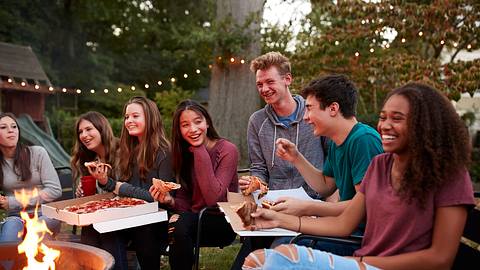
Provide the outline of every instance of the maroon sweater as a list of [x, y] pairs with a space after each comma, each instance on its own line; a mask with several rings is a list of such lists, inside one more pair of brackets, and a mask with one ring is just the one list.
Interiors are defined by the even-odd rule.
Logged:
[[180, 190], [176, 193], [175, 204], [175, 209], [179, 211], [187, 211], [197, 213], [206, 206], [215, 206], [218, 201], [226, 201], [227, 191], [238, 192], [238, 187], [237, 166], [239, 155], [236, 146], [232, 143], [224, 139], [219, 139], [212, 149], [207, 150], [205, 146], [193, 147], [189, 148], [193, 155], [192, 186], [187, 189], [182, 186]]

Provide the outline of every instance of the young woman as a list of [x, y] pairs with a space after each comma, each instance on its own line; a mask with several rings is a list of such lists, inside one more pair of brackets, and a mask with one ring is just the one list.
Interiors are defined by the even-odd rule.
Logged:
[[[10, 113], [0, 113], [0, 187], [5, 195], [0, 195], [0, 208], [6, 210], [8, 215], [4, 223], [1, 228], [0, 238], [0, 242], [15, 241], [20, 241], [24, 226], [23, 222], [19, 215], [22, 205], [14, 198], [14, 190], [26, 189], [31, 190], [35, 188], [39, 189], [39, 196], [30, 200], [27, 211], [32, 211], [35, 207], [36, 203], [45, 203], [53, 201], [61, 196], [62, 191], [58, 176], [48, 155], [45, 149], [39, 146], [26, 146], [19, 141], [20, 135], [20, 130], [18, 124], [14, 115]], [[60, 229], [60, 222], [56, 220], [45, 217], [40, 215], [40, 220], [45, 220], [48, 227], [54, 234], [58, 233]]]
[[[109, 177], [113, 177], [117, 162], [117, 156], [116, 152], [118, 144], [118, 139], [114, 137], [112, 129], [106, 117], [98, 112], [90, 111], [79, 116], [75, 125], [75, 134], [77, 134], [72, 154], [71, 165], [73, 176], [76, 182], [80, 177], [89, 175], [88, 169], [84, 165], [85, 162], [90, 162], [96, 160], [104, 163], [111, 164], [114, 169], [108, 172]], [[100, 234], [91, 225], [82, 227], [81, 236], [81, 242], [85, 244], [98, 247], [108, 251], [115, 259], [115, 269], [128, 269], [128, 264], [124, 249], [121, 248], [123, 244], [117, 232], [113, 232]], [[76, 192], [77, 197], [83, 197], [83, 192], [81, 184], [79, 180]]]
[[281, 227], [309, 234], [332, 236], [348, 236], [365, 217], [367, 221], [365, 233], [361, 248], [356, 251], [353, 258], [346, 258], [300, 246], [290, 245], [283, 245], [273, 250], [258, 250], [248, 256], [244, 264], [244, 269], [276, 269], [281, 265], [283, 269], [310, 268], [331, 265], [336, 269], [449, 269], [453, 263], [465, 222], [468, 209], [474, 202], [471, 180], [467, 170], [470, 159], [471, 145], [467, 130], [455, 111], [451, 103], [440, 93], [429, 86], [418, 83], [410, 83], [389, 93], [382, 109], [377, 128], [381, 135], [383, 147], [386, 153], [375, 157], [366, 173], [360, 189], [344, 212], [339, 217], [312, 218], [308, 217], [296, 217], [262, 209], [253, 214], [258, 228]]
[[[168, 202], [179, 214], [171, 222], [178, 218], [174, 224], [173, 242], [170, 246], [169, 261], [172, 269], [191, 269], [193, 262], [193, 248], [196, 237], [199, 211], [206, 206], [215, 206], [218, 201], [226, 201], [227, 191], [238, 192], [237, 168], [238, 158], [238, 152], [235, 145], [219, 136], [215, 129], [211, 118], [206, 109], [196, 102], [191, 100], [185, 100], [178, 105], [174, 114], [172, 132], [173, 149], [172, 151], [174, 172], [181, 186], [174, 199], [168, 194], [162, 194], [155, 186], [150, 189], [153, 197], [160, 201]], [[201, 242], [205, 243], [229, 245], [234, 239], [235, 234], [223, 216], [208, 216], [203, 225]]]
[[[107, 171], [102, 168], [93, 169], [89, 168], [89, 172], [98, 180], [100, 187], [106, 190], [122, 196], [139, 198], [151, 202], [155, 201], [148, 190], [152, 185], [152, 178], [158, 178], [169, 181], [174, 179], [172, 172], [169, 143], [165, 135], [163, 124], [159, 110], [154, 102], [144, 97], [133, 97], [124, 105], [124, 125], [121, 132], [117, 181], [107, 175]], [[126, 229], [119, 232], [123, 243], [131, 241], [142, 269], [160, 269], [160, 252], [167, 244], [167, 224], [164, 222]], [[163, 204], [164, 208], [169, 206]]]

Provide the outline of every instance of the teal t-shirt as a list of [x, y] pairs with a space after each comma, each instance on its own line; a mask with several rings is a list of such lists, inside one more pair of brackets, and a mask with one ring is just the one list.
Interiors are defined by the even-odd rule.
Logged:
[[359, 122], [352, 129], [346, 139], [342, 144], [337, 146], [334, 142], [330, 140], [328, 146], [328, 155], [323, 168], [323, 174], [334, 178], [340, 195], [340, 200], [343, 201], [352, 199], [356, 193], [355, 186], [361, 182], [368, 167], [373, 157], [383, 152], [383, 149], [380, 136], [376, 130], [369, 126]]

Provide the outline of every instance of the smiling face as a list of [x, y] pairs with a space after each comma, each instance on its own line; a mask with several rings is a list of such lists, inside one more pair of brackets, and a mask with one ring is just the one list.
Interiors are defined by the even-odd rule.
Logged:
[[14, 119], [8, 116], [7, 116], [0, 118], [0, 147], [3, 148], [15, 148], [18, 142], [19, 138], [19, 130], [17, 124]]
[[306, 99], [306, 108], [304, 116], [304, 120], [313, 127], [313, 131], [315, 136], [324, 136], [328, 135], [328, 130], [329, 122], [333, 119], [330, 112], [330, 108], [321, 109], [319, 101], [313, 95], [309, 95]]
[[290, 94], [288, 87], [291, 83], [292, 79], [291, 74], [280, 75], [276, 66], [272, 66], [265, 70], [257, 70], [256, 75], [256, 84], [258, 92], [267, 104], [279, 104], [283, 99], [287, 98]]
[[393, 95], [386, 101], [380, 114], [379, 121], [377, 127], [377, 129], [381, 136], [382, 140], [382, 144], [385, 152], [389, 152], [399, 154], [399, 155], [405, 153], [408, 145], [408, 128], [407, 121], [410, 108], [408, 100], [403, 95]]
[[206, 144], [208, 140], [207, 135], [208, 124], [204, 116], [192, 110], [187, 109], [182, 112], [180, 116], [180, 132], [184, 140], [188, 142], [191, 146], [199, 146], [203, 144]]
[[127, 106], [125, 112], [124, 124], [130, 136], [141, 137], [144, 135], [145, 131], [146, 122], [144, 109], [140, 104], [136, 103], [132, 103]]
[[82, 119], [79, 124], [78, 127], [77, 133], [79, 137], [80, 142], [88, 149], [90, 150], [98, 153], [98, 152], [103, 145], [102, 142], [101, 135], [98, 129], [94, 126], [92, 122], [88, 121], [89, 120]]

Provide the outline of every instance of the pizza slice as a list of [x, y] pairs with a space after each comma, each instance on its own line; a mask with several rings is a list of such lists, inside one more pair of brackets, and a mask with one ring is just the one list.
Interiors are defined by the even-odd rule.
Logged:
[[248, 176], [250, 179], [250, 183], [248, 187], [241, 192], [245, 195], [249, 195], [255, 191], [258, 190], [260, 190], [260, 195], [259, 193], [258, 199], [259, 199], [266, 195], [269, 189], [267, 184], [259, 178], [255, 176]]
[[251, 225], [255, 224], [255, 220], [250, 214], [255, 212], [257, 208], [257, 206], [254, 202], [250, 201], [244, 201], [236, 210], [237, 215], [239, 216], [242, 221], [243, 225], [247, 228]]
[[83, 166], [88, 167], [93, 169], [98, 167], [99, 166], [105, 166], [109, 168], [110, 169], [112, 169], [112, 166], [109, 164], [101, 162], [97, 160], [98, 161], [86, 162], [83, 164], [85, 165]]
[[273, 206], [277, 204], [273, 201], [267, 200], [266, 199], [261, 202], [262, 208], [270, 209]]
[[180, 184], [172, 182], [164, 181], [160, 179], [154, 178], [152, 178], [152, 184], [157, 188], [163, 193], [169, 192], [173, 190], [179, 189], [181, 186]]

